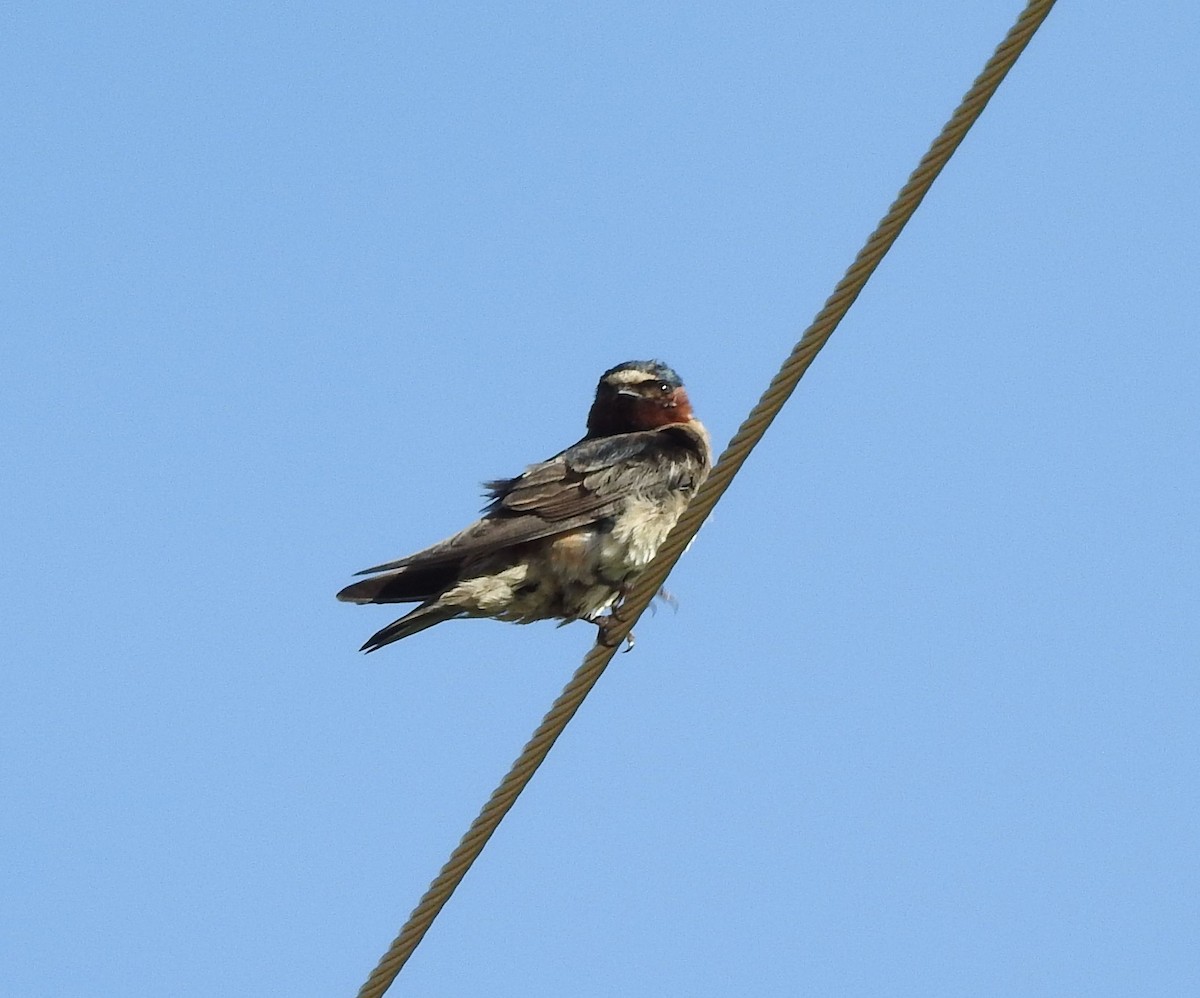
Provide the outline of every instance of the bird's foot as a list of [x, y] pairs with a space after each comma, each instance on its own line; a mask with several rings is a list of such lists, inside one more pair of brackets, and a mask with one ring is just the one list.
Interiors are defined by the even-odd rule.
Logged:
[[[597, 642], [607, 648], [615, 648], [621, 643], [621, 639], [613, 640], [613, 630], [620, 622], [615, 613], [611, 613], [594, 621], [598, 628]], [[634, 648], [636, 641], [634, 634], [630, 631], [623, 639], [626, 644], [624, 651], [626, 654]]]
[[[674, 612], [678, 612], [679, 606], [679, 600], [669, 591], [663, 586], [656, 594], [656, 600], [660, 600], [670, 606]], [[656, 615], [657, 609], [657, 601], [651, 601], [650, 606], [651, 613]]]

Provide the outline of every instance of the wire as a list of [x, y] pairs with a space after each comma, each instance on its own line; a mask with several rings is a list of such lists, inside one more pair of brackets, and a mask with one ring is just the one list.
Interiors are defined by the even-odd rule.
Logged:
[[359, 992], [358, 998], [377, 998], [386, 991], [582, 703], [699, 528], [794, 390], [816, 355], [843, 318], [938, 176], [1053, 6], [1056, 0], [1030, 0], [836, 287], [721, 456], [717, 464], [646, 570], [640, 575], [607, 630], [607, 644], [596, 644], [590, 651], [412, 913], [395, 940]]

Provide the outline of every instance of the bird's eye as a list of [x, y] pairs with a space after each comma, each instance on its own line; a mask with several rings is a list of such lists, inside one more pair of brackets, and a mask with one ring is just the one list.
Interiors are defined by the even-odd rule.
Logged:
[[660, 382], [657, 386], [658, 391], [662, 394], [669, 394], [672, 390], [672, 386], [665, 382]]

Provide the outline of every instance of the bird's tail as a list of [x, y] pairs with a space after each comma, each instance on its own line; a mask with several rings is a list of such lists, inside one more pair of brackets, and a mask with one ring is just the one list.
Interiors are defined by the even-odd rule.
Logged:
[[362, 604], [373, 603], [422, 602], [432, 601], [442, 592], [456, 581], [459, 569], [457, 562], [427, 566], [413, 566], [354, 583], [341, 590], [337, 595], [337, 600]]
[[463, 611], [458, 608], [435, 602], [417, 608], [374, 634], [365, 642], [360, 651], [371, 652], [442, 622], [462, 615]]

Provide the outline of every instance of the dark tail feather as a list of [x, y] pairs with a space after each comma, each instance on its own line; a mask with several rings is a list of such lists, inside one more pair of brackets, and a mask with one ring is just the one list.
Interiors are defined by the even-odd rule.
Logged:
[[369, 603], [422, 602], [433, 599], [457, 580], [458, 564], [409, 568], [395, 573], [361, 581], [346, 587], [337, 594], [337, 600], [362, 604]]
[[382, 629], [367, 640], [360, 650], [368, 653], [440, 623], [462, 615], [461, 609], [434, 603], [429, 605], [416, 608], [405, 616]]

